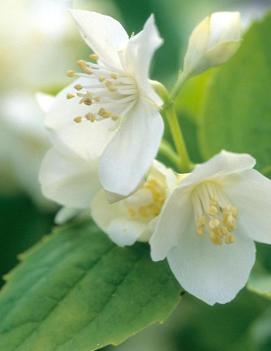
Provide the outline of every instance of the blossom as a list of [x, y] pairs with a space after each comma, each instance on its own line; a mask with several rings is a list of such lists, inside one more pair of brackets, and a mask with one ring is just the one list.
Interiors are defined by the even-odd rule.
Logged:
[[0, 176], [0, 188], [1, 193], [8, 191], [23, 191], [29, 195], [39, 206], [49, 209], [52, 205], [42, 196], [37, 178], [41, 161], [45, 153], [49, 146], [49, 143], [43, 123], [43, 116], [34, 95], [24, 92], [15, 91], [12, 93], [3, 94], [0, 100], [0, 111], [1, 115], [0, 120], [1, 145], [0, 150], [0, 161], [1, 165]]
[[240, 15], [239, 12], [217, 12], [207, 17], [195, 27], [189, 39], [188, 48], [184, 59], [183, 76], [186, 77], [196, 75], [211, 67], [219, 65], [224, 63], [235, 54], [240, 45], [241, 27]]
[[171, 269], [179, 282], [187, 291], [209, 304], [220, 303], [225, 303], [231, 300], [245, 284], [255, 260], [255, 245], [253, 241], [271, 244], [271, 235], [270, 231], [271, 221], [270, 213], [271, 209], [271, 181], [253, 169], [255, 162], [254, 158], [246, 154], [236, 154], [224, 151], [206, 162], [198, 166], [180, 182], [167, 201], [160, 216], [154, 233], [150, 240], [152, 260], [157, 261], [167, 258]]
[[[119, 22], [112, 18], [95, 12], [72, 10], [71, 12], [79, 27], [82, 35], [88, 45], [93, 49], [94, 53], [90, 55], [90, 61], [79, 60], [78, 63], [82, 73], [68, 72], [69, 76], [78, 76], [73, 89], [66, 91], [68, 100], [63, 99], [63, 94], [56, 102], [54, 110], [49, 113], [46, 119], [46, 124], [60, 144], [64, 145], [79, 157], [86, 160], [93, 151], [93, 135], [92, 130], [104, 129], [105, 124], [110, 132], [110, 137], [107, 137], [107, 144], [102, 150], [99, 160], [99, 174], [101, 183], [106, 191], [126, 196], [130, 194], [137, 187], [148, 170], [158, 150], [163, 131], [163, 122], [159, 111], [162, 101], [153, 89], [148, 79], [149, 68], [153, 54], [162, 42], [155, 25], [153, 15], [148, 19], [142, 31], [136, 35], [129, 37]], [[72, 109], [73, 115], [67, 112]]]
[[100, 190], [92, 201], [91, 208], [91, 213], [94, 220], [97, 224], [118, 246], [133, 245], [137, 240], [142, 241], [147, 241], [153, 232], [158, 217], [167, 197], [177, 184], [177, 177], [173, 171], [167, 168], [158, 161], [154, 161], [149, 173], [147, 177], [133, 194], [117, 202], [110, 204], [107, 200], [106, 194], [104, 190]]

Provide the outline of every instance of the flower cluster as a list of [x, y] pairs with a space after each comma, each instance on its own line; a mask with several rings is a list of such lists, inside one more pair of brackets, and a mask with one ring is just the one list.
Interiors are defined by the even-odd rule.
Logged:
[[[45, 123], [51, 137], [52, 147], [44, 158], [40, 172], [40, 181], [44, 195], [65, 207], [58, 216], [59, 223], [77, 213], [89, 211], [96, 224], [119, 246], [131, 245], [138, 241], [149, 241], [152, 260], [157, 261], [167, 259], [171, 270], [183, 288], [209, 304], [225, 303], [231, 300], [245, 284], [255, 260], [255, 241], [271, 243], [270, 225], [271, 193], [271, 182], [254, 169], [255, 161], [252, 156], [223, 151], [204, 163], [178, 173], [155, 160], [163, 134], [163, 115], [167, 115], [169, 122], [172, 102], [160, 85], [149, 80], [149, 70], [152, 57], [162, 43], [152, 15], [147, 21], [142, 31], [129, 37], [119, 22], [110, 17], [93, 12], [73, 10], [72, 14], [78, 25], [83, 38], [93, 51], [88, 61], [78, 60], [79, 72], [69, 70], [68, 75], [77, 79], [56, 96], [45, 118]], [[175, 92], [185, 80], [213, 66], [222, 64], [234, 54], [240, 44], [240, 19], [238, 13], [215, 13], [203, 20], [195, 29], [190, 38], [182, 72], [176, 86]], [[181, 140], [180, 147], [176, 146], [180, 159], [187, 156]], [[174, 134], [174, 141], [178, 140], [178, 134]], [[178, 123], [171, 129], [178, 128]]]

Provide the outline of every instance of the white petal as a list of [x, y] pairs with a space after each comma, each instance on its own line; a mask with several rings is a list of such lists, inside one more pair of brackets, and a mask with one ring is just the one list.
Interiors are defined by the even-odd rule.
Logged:
[[156, 155], [158, 150], [163, 132], [163, 122], [159, 112], [153, 109], [151, 105], [139, 102], [129, 113], [126, 120], [120, 128], [118, 132], [106, 148], [104, 153], [101, 158], [99, 167], [101, 183], [107, 191], [122, 195], [127, 195], [136, 189], [139, 184], [150, 167], [152, 162]]
[[163, 260], [167, 255], [170, 250], [174, 247], [178, 245], [181, 236], [186, 234], [189, 230], [187, 229], [194, 224], [194, 219], [192, 215], [192, 205], [189, 196], [180, 189], [175, 189], [174, 191], [166, 202], [159, 217], [156, 227], [156, 229], [150, 240], [151, 252], [152, 260], [156, 261]]
[[129, 41], [126, 49], [124, 55], [122, 62], [125, 68], [131, 75], [135, 77], [140, 90], [146, 95], [146, 97], [153, 101], [159, 106], [162, 104], [162, 100], [160, 98], [155, 92], [151, 86], [149, 82], [149, 73], [151, 61], [156, 50], [160, 47], [163, 42], [160, 36], [154, 21], [154, 17], [155, 16], [151, 15], [145, 24], [143, 30], [136, 35], [132, 37]]
[[69, 221], [81, 213], [81, 210], [75, 209], [74, 208], [62, 207], [57, 213], [55, 217], [55, 223], [59, 225], [61, 225]]
[[196, 70], [195, 74], [201, 71], [200, 62], [205, 53], [208, 44], [210, 17], [206, 17], [195, 27], [191, 34], [189, 38], [188, 47], [184, 59], [183, 71], [186, 76], [190, 75], [195, 70]]
[[256, 161], [253, 157], [248, 154], [241, 154], [229, 152], [224, 150], [219, 153], [206, 162], [201, 164], [197, 165], [191, 174], [184, 179], [180, 184], [181, 187], [192, 185], [204, 180], [213, 179], [223, 179], [227, 176], [237, 174], [246, 170], [254, 167]]
[[40, 92], [36, 93], [36, 99], [38, 103], [38, 104], [43, 112], [45, 113], [49, 112], [49, 111], [52, 106], [55, 99], [55, 97], [51, 95]]
[[235, 41], [239, 41], [241, 36], [240, 13], [238, 12], [218, 12], [212, 14], [210, 20], [210, 33], [208, 43], [208, 48], [211, 49], [217, 45], [221, 44], [223, 42]]
[[73, 208], [89, 208], [92, 198], [100, 187], [97, 171], [97, 162], [91, 161], [87, 162], [75, 156], [68, 156], [58, 153], [55, 149], [51, 149], [47, 153], [42, 162], [39, 178], [42, 187], [42, 191], [44, 195], [62, 205]]
[[100, 60], [112, 67], [120, 68], [120, 64], [118, 52], [126, 46], [129, 38], [125, 30], [119, 22], [111, 17], [92, 11], [76, 10], [70, 10], [79, 27], [83, 38], [91, 49], [98, 55]]
[[107, 201], [106, 193], [102, 190], [97, 193], [91, 204], [91, 213], [93, 218], [96, 223], [117, 245], [122, 246], [130, 245], [134, 244], [147, 229], [147, 224], [136, 221], [131, 220], [127, 215], [127, 211], [124, 205], [121, 201], [117, 203], [111, 204]]
[[230, 245], [215, 246], [206, 236], [198, 237], [193, 229], [188, 232], [184, 233], [178, 246], [172, 249], [167, 257], [171, 269], [182, 287], [190, 293], [198, 298], [211, 305], [218, 303], [226, 303], [232, 300], [236, 295], [245, 285], [248, 279], [250, 272], [255, 260], [255, 246], [252, 240], [238, 235], [235, 243]]
[[247, 171], [233, 182], [229, 183], [225, 189], [225, 191], [232, 203], [238, 210], [238, 220], [237, 225], [240, 231], [242, 229], [243, 234], [251, 238], [256, 241], [271, 244], [271, 181], [255, 170]]
[[69, 93], [75, 93], [74, 85], [79, 83], [83, 85], [90, 82], [85, 79], [80, 78], [67, 87], [58, 94], [45, 119], [45, 124], [51, 133], [51, 139], [56, 148], [67, 149], [81, 157], [87, 159], [96, 159], [101, 155], [105, 147], [115, 133], [111, 128], [114, 124], [111, 120], [106, 120], [92, 123], [84, 119], [81, 123], [75, 123], [73, 119], [77, 116], [83, 116], [87, 113], [90, 112], [92, 107], [81, 104], [79, 104], [76, 98], [67, 100], [66, 95]]

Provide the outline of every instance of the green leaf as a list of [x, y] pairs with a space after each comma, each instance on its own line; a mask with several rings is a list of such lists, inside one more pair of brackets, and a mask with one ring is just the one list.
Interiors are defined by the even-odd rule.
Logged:
[[201, 111], [205, 96], [206, 92], [208, 89], [209, 83], [216, 71], [216, 69], [212, 69], [207, 71], [202, 74], [192, 78], [187, 81], [184, 85], [176, 99], [175, 106], [177, 113], [182, 116], [183, 114], [192, 121], [194, 121], [196, 124], [201, 116]]
[[271, 95], [270, 91], [271, 73], [271, 50], [268, 44], [271, 36], [271, 16], [270, 14], [262, 21], [254, 24], [245, 35], [240, 49], [234, 57], [225, 65], [218, 69], [210, 83], [203, 110], [200, 129], [200, 142], [203, 149], [204, 157], [208, 158], [222, 149], [225, 149], [237, 152], [246, 152], [252, 154], [257, 160], [259, 168], [270, 165], [271, 161], [271, 144], [270, 140], [271, 130]]
[[148, 245], [138, 244], [130, 248], [120, 248], [115, 245], [91, 223], [88, 222], [58, 229], [36, 247], [25, 254], [21, 255], [22, 263], [6, 277], [7, 283], [0, 295], [0, 350], [11, 351], [88, 351], [95, 350], [109, 344], [118, 344], [152, 323], [164, 321], [176, 306], [180, 297], [180, 288], [165, 262], [155, 263], [150, 260]]
[[263, 267], [258, 264], [258, 266], [260, 266], [260, 271], [256, 271], [255, 267], [249, 279], [247, 286], [248, 290], [259, 295], [268, 299], [271, 299], [271, 274], [266, 271], [265, 271]]
[[1, 241], [0, 250], [1, 263], [0, 268], [0, 287], [2, 286], [3, 282], [1, 278], [3, 274], [6, 274], [17, 262], [16, 258], [18, 254], [39, 241], [45, 232], [49, 230], [53, 221], [52, 215], [38, 210], [30, 199], [21, 194], [11, 196], [7, 196], [0, 195], [0, 214], [1, 212], [0, 221], [0, 243]]

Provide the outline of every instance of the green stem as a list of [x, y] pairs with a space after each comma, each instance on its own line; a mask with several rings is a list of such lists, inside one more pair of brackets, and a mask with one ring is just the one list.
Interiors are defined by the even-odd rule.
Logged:
[[166, 106], [162, 113], [164, 113], [163, 114], [167, 120], [173, 139], [175, 146], [175, 147], [180, 158], [179, 165], [180, 163], [180, 167], [183, 172], [187, 172], [191, 170], [191, 163], [186, 146], [181, 128], [177, 117], [175, 109], [173, 104], [171, 104]]
[[[186, 172], [190, 171], [194, 167], [190, 160], [186, 146], [181, 128], [176, 113], [174, 103], [174, 91], [171, 97], [167, 90], [161, 83], [152, 80], [152, 85], [163, 100], [164, 104], [161, 112], [165, 119], [167, 120], [170, 130], [175, 146], [177, 153], [179, 157], [179, 161], [178, 163], [181, 169], [181, 171]], [[184, 79], [181, 73], [179, 78], [180, 82], [175, 85], [180, 87], [180, 86]], [[176, 95], [178, 92], [176, 89]]]
[[175, 85], [172, 90], [171, 95], [170, 97], [173, 102], [178, 95], [182, 89], [184, 83], [187, 77], [180, 71]]
[[161, 143], [159, 150], [159, 151], [177, 166], [177, 168], [180, 168], [180, 159], [177, 153], [173, 150], [171, 146], [167, 141], [163, 140]]

